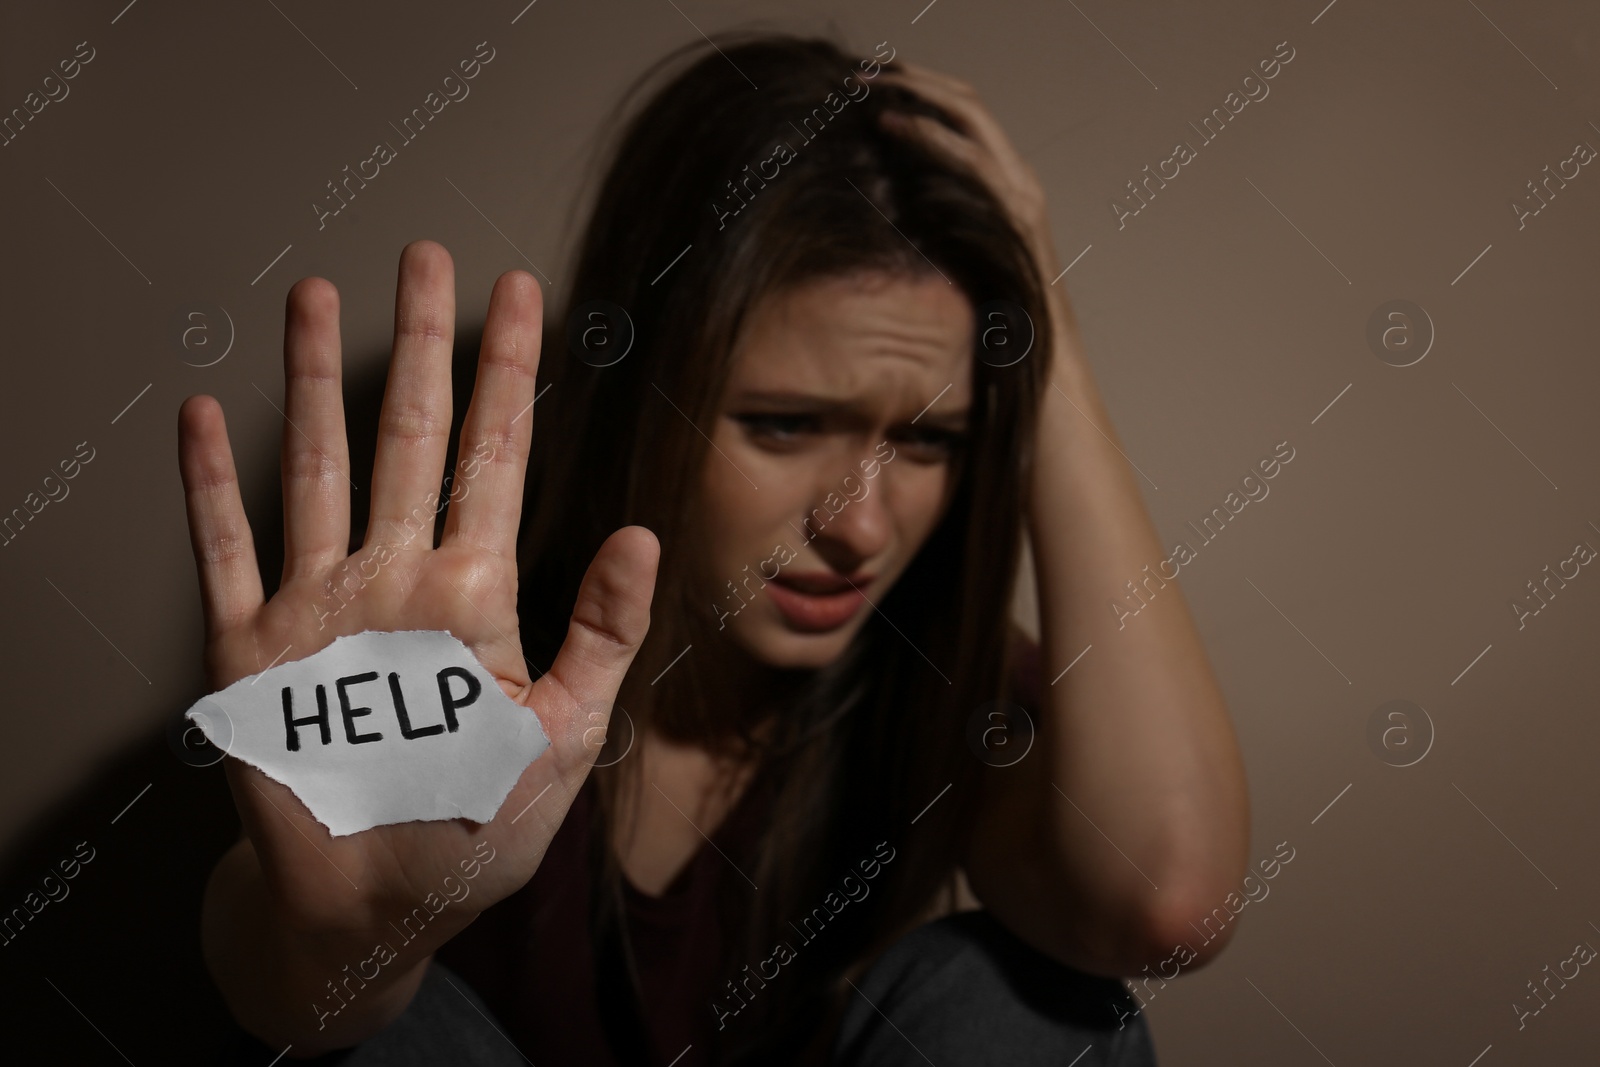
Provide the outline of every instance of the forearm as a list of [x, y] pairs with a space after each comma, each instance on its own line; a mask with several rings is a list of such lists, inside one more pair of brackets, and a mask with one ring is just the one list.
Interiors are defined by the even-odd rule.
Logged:
[[[1029, 531], [1037, 577], [1045, 681], [1045, 754], [1053, 784], [1042, 801], [1044, 842], [1057, 850], [1057, 868], [1084, 895], [1118, 912], [1130, 901], [1143, 901], [1140, 911], [1172, 928], [1219, 902], [1243, 875], [1247, 861], [1249, 818], [1247, 786], [1232, 724], [1179, 585], [1160, 576], [1141, 588], [1148, 601], [1132, 623], [1109, 606], [1131, 595], [1126, 583], [1144, 581], [1166, 555], [1144, 507], [1139, 485], [1092, 379], [1070, 312], [1061, 307], [1051, 379], [1042, 403]], [[1108, 838], [1127, 858], [1111, 855]]]
[[[404, 945], [394, 932], [350, 930], [312, 934], [285, 921], [267, 889], [255, 852], [246, 838], [223, 855], [207, 884], [202, 910], [202, 946], [206, 964], [239, 1025], [276, 1049], [293, 1045], [288, 1058], [300, 1058], [356, 1044], [384, 1028], [404, 1011], [420, 985], [435, 944], [418, 941]], [[362, 963], [370, 960], [379, 941], [394, 947], [396, 956], [370, 979], [356, 972]]]

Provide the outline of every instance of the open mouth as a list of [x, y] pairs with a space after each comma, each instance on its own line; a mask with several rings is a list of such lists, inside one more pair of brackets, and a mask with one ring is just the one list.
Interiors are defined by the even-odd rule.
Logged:
[[781, 575], [768, 581], [767, 591], [775, 606], [795, 630], [813, 633], [834, 630], [845, 624], [859, 612], [866, 601], [862, 591], [873, 579], [869, 574], [849, 577], [834, 575]]

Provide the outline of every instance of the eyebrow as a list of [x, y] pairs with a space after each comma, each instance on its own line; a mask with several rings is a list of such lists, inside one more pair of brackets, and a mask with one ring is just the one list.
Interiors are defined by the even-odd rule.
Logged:
[[955, 411], [935, 412], [926, 412], [916, 420], [918, 425], [930, 425], [938, 428], [954, 430], [965, 430], [968, 420], [969, 412], [967, 408]]
[[[840, 400], [803, 393], [783, 391], [744, 390], [733, 397], [736, 403], [754, 402], [771, 404], [776, 407], [817, 411], [830, 415], [858, 415], [858, 408], [850, 401]], [[934, 411], [926, 410], [917, 417], [918, 425], [928, 424], [951, 429], [963, 429], [967, 423], [970, 408], [964, 408], [957, 410]]]

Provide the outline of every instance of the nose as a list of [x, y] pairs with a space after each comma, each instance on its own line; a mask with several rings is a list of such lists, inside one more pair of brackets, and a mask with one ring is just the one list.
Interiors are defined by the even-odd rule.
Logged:
[[892, 535], [892, 523], [882, 487], [877, 480], [865, 479], [857, 469], [817, 494], [815, 507], [809, 512], [803, 526], [808, 535], [815, 535], [809, 543], [833, 569], [847, 573], [856, 570], [866, 560], [876, 557], [889, 546]]

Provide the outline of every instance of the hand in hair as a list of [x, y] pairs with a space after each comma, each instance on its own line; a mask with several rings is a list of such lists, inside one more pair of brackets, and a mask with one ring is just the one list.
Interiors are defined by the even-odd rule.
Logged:
[[1001, 204], [1033, 254], [1053, 310], [1057, 331], [1071, 342], [1062, 354], [1078, 358], [1077, 322], [1064, 288], [1052, 284], [1063, 273], [1049, 225], [1046, 196], [1033, 168], [1017, 151], [1002, 127], [968, 83], [925, 67], [897, 59], [880, 74], [881, 83], [900, 87], [941, 109], [951, 120], [955, 128], [931, 116], [887, 108], [879, 116], [886, 129], [923, 145], [928, 151], [979, 178]]
[[[472, 400], [461, 432], [455, 484], [470, 479], [470, 491], [452, 494], [440, 545], [434, 548], [433, 525], [451, 428], [451, 355], [455, 307], [453, 261], [439, 244], [418, 240], [402, 251], [397, 289], [394, 345], [382, 410], [365, 543], [350, 554], [350, 479], [342, 397], [338, 293], [326, 279], [305, 278], [289, 290], [285, 332], [286, 420], [282, 441], [286, 557], [280, 589], [266, 602], [220, 405], [210, 396], [189, 397], [179, 411], [180, 465], [203, 603], [206, 672], [215, 690], [279, 662], [308, 657], [342, 634], [415, 629], [447, 630], [466, 643], [510, 697], [537, 714], [552, 745], [525, 770], [492, 823], [447, 820], [394, 824], [334, 839], [286, 787], [231, 757], [225, 767], [246, 836], [220, 860], [207, 887], [201, 934], [209, 968], [241, 1025], [275, 1046], [292, 1042], [298, 1055], [355, 1044], [401, 1014], [415, 992], [433, 950], [531, 878], [593, 761], [598, 732], [591, 711], [609, 708], [646, 632], [660, 546], [643, 527], [626, 527], [610, 536], [586, 571], [565, 643], [547, 674], [531, 680], [519, 637], [515, 559], [541, 340], [542, 296], [537, 282], [523, 271], [505, 272], [493, 288]], [[486, 841], [495, 859], [478, 870], [470, 897], [441, 909], [417, 939], [403, 943], [389, 923], [421, 903], [463, 861], [483, 858]], [[335, 1003], [327, 991], [382, 941], [400, 949], [398, 957]], [[351, 598], [329, 611], [329, 577], [358, 569], [364, 581]]]
[[880, 74], [883, 83], [896, 85], [937, 106], [952, 119], [955, 129], [931, 116], [886, 108], [880, 119], [889, 130], [919, 141], [934, 153], [968, 170], [984, 182], [1007, 211], [1021, 234], [1040, 257], [1041, 271], [1050, 266], [1043, 246], [1050, 243], [1045, 194], [1033, 169], [1015, 149], [1001, 126], [968, 83], [934, 70], [899, 59]]

